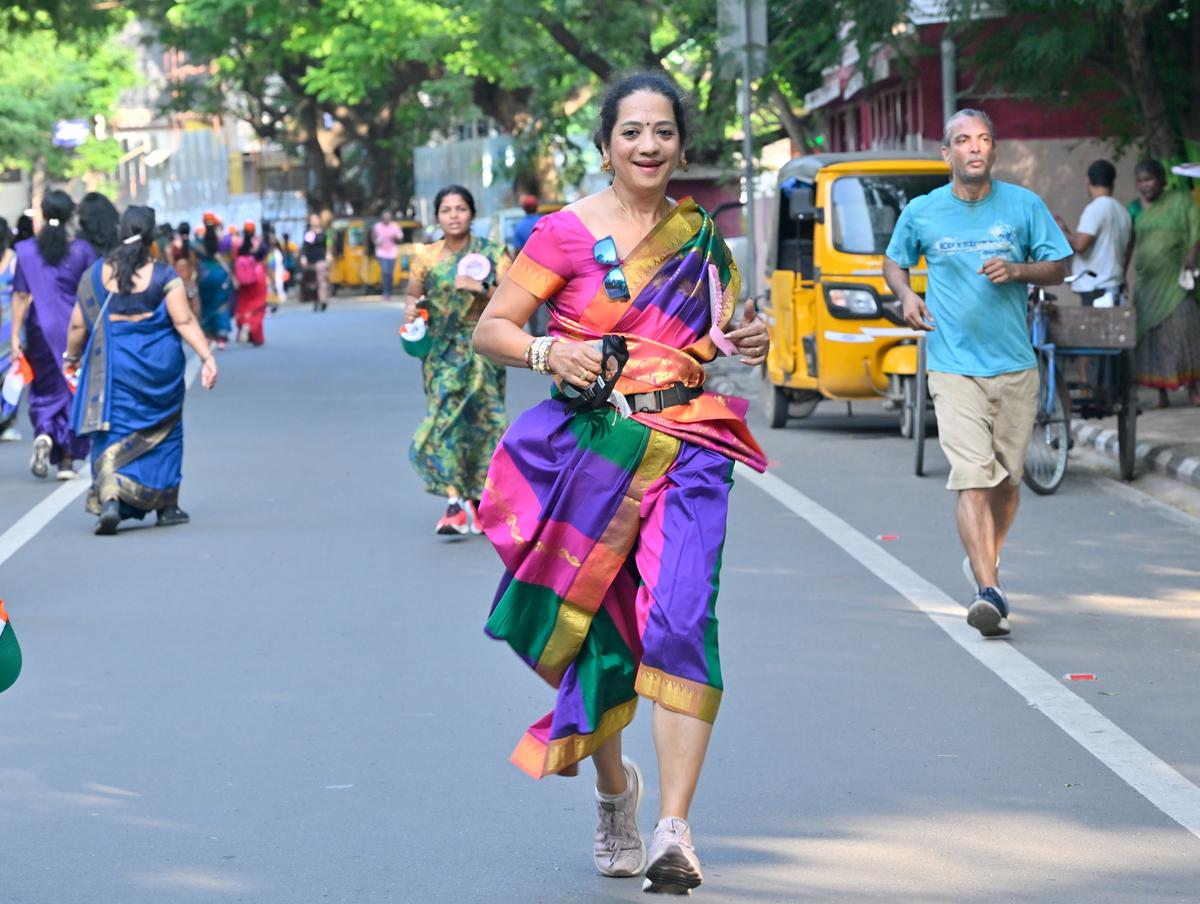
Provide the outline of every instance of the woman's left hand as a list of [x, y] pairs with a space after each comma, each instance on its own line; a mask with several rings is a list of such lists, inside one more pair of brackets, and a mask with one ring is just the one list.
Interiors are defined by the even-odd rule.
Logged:
[[462, 274], [457, 274], [455, 280], [455, 289], [468, 291], [475, 294], [481, 295], [486, 293], [486, 289], [481, 281], [471, 278]]
[[769, 348], [769, 337], [766, 323], [758, 317], [753, 299], [748, 299], [744, 307], [742, 321], [738, 327], [726, 333], [727, 337], [735, 346], [741, 356], [741, 362], [748, 366], [755, 366], [763, 363], [766, 359]]
[[218, 372], [216, 361], [214, 357], [211, 356], [203, 361], [201, 373], [201, 382], [204, 389], [209, 390], [213, 389], [217, 382]]

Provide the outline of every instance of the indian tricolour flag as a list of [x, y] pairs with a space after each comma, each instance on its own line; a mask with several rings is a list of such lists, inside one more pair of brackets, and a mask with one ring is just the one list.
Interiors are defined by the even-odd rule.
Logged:
[[3, 603], [0, 600], [0, 693], [9, 688], [16, 680], [21, 670], [22, 660], [20, 648]]

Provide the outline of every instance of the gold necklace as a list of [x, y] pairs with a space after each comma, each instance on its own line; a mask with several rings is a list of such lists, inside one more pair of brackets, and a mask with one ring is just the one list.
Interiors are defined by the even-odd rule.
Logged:
[[[613, 186], [609, 186], [620, 208], [628, 221], [635, 227], [639, 225], [634, 219], [629, 210], [623, 202]], [[654, 216], [656, 224], [660, 218], [659, 211], [661, 208], [661, 202], [656, 208]]]

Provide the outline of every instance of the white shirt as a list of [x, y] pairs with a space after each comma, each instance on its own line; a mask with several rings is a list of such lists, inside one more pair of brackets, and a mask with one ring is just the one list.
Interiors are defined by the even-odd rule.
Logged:
[[1123, 205], [1111, 196], [1103, 195], [1093, 199], [1083, 211], [1076, 231], [1096, 237], [1087, 251], [1075, 253], [1072, 270], [1077, 274], [1089, 269], [1096, 273], [1097, 277], [1081, 276], [1072, 284], [1073, 290], [1080, 293], [1117, 288], [1124, 284], [1124, 262], [1132, 231], [1132, 218]]

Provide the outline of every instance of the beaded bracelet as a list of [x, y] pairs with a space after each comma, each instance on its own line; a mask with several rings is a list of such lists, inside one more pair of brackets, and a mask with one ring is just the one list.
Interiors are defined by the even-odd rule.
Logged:
[[558, 337], [545, 336], [535, 338], [526, 349], [525, 360], [530, 369], [536, 373], [548, 375], [552, 372], [549, 366], [549, 352], [552, 345], [558, 341]]

